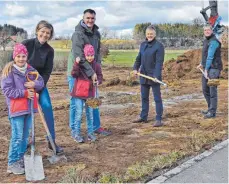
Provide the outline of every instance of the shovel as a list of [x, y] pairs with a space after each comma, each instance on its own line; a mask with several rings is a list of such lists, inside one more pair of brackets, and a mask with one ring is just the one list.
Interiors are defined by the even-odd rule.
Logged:
[[145, 78], [149, 79], [153, 81], [161, 84], [165, 86], [167, 86], [167, 84], [161, 81], [156, 78], [150, 77], [146, 75], [139, 73], [136, 74], [138, 75]]
[[86, 100], [86, 104], [90, 107], [94, 109], [99, 107], [102, 103], [101, 99], [99, 99], [98, 94], [98, 83], [95, 83], [93, 84], [95, 88], [95, 97], [93, 98], [89, 98]]
[[32, 127], [31, 129], [32, 133], [32, 138], [31, 151], [31, 155], [24, 155], [25, 173], [27, 182], [28, 181], [37, 181], [42, 180], [45, 178], [43, 166], [42, 157], [39, 155], [35, 155], [35, 132], [34, 119], [34, 115], [33, 106], [34, 102], [33, 99], [30, 100], [31, 104], [31, 109]]
[[54, 164], [58, 162], [63, 160], [66, 161], [67, 161], [67, 157], [66, 159], [65, 155], [57, 156], [56, 152], [56, 148], [53, 140], [49, 130], [46, 123], [43, 113], [39, 105], [38, 106], [38, 111], [42, 122], [44, 126], [45, 130], [47, 134], [47, 136], [51, 144], [53, 152], [53, 155], [50, 157], [48, 159], [51, 164]]

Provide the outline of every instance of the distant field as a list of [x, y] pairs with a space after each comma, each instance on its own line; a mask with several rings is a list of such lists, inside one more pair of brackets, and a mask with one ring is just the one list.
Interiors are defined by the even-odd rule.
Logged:
[[[130, 67], [134, 65], [133, 64], [135, 60], [138, 53], [138, 50], [110, 50], [110, 52], [107, 58], [103, 58], [103, 64], [105, 65], [124, 66]], [[70, 50], [71, 49], [61, 49], [57, 48], [56, 50], [55, 48], [54, 65], [54, 69], [55, 71], [62, 70], [66, 70], [67, 66], [67, 61]], [[183, 53], [188, 50], [166, 50], [165, 58], [165, 62], [166, 61], [172, 58], [176, 58], [179, 55], [183, 54]], [[9, 54], [13, 51], [0, 51], [0, 72], [4, 66], [8, 61], [9, 59]]]
[[[138, 53], [138, 50], [110, 50], [110, 52], [107, 58], [103, 58], [103, 64], [108, 65], [121, 66], [125, 66], [129, 67], [133, 66], [133, 64], [135, 60]], [[68, 49], [55, 49], [54, 66], [54, 70], [58, 70], [61, 68], [65, 68], [66, 66], [67, 60], [69, 53], [70, 50]], [[175, 59], [177, 56], [182, 54], [188, 50], [166, 50], [165, 53], [165, 57], [164, 62], [173, 58]]]
[[[110, 64], [126, 66], [133, 66], [133, 64], [135, 60], [138, 53], [138, 51], [136, 50], [124, 50], [126, 51], [118, 50], [111, 50], [107, 58], [104, 59], [104, 63], [106, 64]], [[177, 56], [182, 54], [188, 50], [166, 50], [165, 53], [165, 57], [164, 61], [165, 61], [169, 60], [173, 58], [175, 59]]]

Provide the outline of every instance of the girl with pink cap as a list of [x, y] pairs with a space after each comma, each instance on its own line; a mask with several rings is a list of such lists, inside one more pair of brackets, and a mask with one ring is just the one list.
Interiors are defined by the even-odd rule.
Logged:
[[[85, 103], [86, 99], [90, 98], [95, 96], [95, 88], [91, 78], [88, 78], [86, 74], [84, 72], [81, 65], [79, 65], [80, 59], [81, 58], [77, 57], [75, 62], [71, 73], [72, 77], [76, 78], [71, 96], [72, 96], [75, 103], [76, 108], [75, 117], [73, 124], [70, 124], [71, 132], [72, 137], [73, 137], [76, 142], [81, 143], [85, 141], [81, 135], [81, 125], [83, 110], [84, 105], [85, 105], [86, 113], [88, 136], [87, 136], [89, 141], [95, 141], [96, 139], [93, 128], [93, 109], [86, 104]], [[84, 47], [84, 52], [85, 58], [95, 72], [97, 76], [97, 84], [101, 84], [102, 83], [102, 79], [103, 77], [101, 67], [95, 60], [95, 52], [93, 46], [87, 43]]]
[[[4, 68], [2, 72], [2, 76], [1, 85], [2, 91], [5, 97], [8, 108], [8, 114], [11, 127], [11, 138], [9, 146], [8, 159], [8, 165], [7, 172], [15, 174], [25, 174], [23, 157], [27, 147], [28, 141], [29, 132], [31, 125], [31, 114], [30, 99], [34, 99], [34, 112], [37, 112], [37, 107], [38, 102], [35, 93], [41, 90], [44, 86], [44, 82], [41, 76], [38, 74], [38, 78], [30, 82], [27, 82], [27, 74], [33, 72], [37, 72], [34, 68], [27, 64], [28, 56], [28, 52], [26, 48], [23, 44], [16, 44], [14, 48], [13, 55], [13, 61], [8, 63]], [[28, 85], [33, 85], [35, 90], [24, 87]]]

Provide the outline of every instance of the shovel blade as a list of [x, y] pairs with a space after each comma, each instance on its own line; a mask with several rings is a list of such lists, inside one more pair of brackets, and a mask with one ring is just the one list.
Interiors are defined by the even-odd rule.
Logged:
[[45, 178], [43, 166], [42, 157], [38, 155], [30, 156], [32, 155], [25, 155], [24, 158], [25, 170], [26, 180], [29, 181], [36, 181], [43, 180]]

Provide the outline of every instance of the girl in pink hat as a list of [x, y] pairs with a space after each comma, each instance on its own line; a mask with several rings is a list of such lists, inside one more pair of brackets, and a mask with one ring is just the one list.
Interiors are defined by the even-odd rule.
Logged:
[[[86, 99], [90, 98], [95, 96], [95, 88], [91, 78], [88, 78], [86, 74], [84, 72], [81, 66], [79, 65], [80, 59], [81, 58], [77, 57], [75, 62], [71, 73], [72, 77], [76, 78], [73, 90], [71, 94], [72, 97], [75, 102], [76, 109], [74, 123], [70, 125], [71, 130], [71, 134], [75, 141], [81, 143], [85, 141], [81, 135], [81, 125], [83, 110], [84, 105], [85, 105], [86, 113], [88, 136], [88, 140], [91, 141], [95, 141], [96, 139], [93, 128], [93, 109], [85, 104]], [[103, 77], [101, 67], [95, 60], [95, 52], [93, 46], [87, 43], [84, 47], [84, 54], [87, 61], [95, 72], [98, 80], [97, 83], [100, 84], [102, 83], [102, 79]]]
[[[28, 142], [29, 130], [31, 126], [31, 110], [29, 99], [34, 99], [34, 112], [37, 112], [37, 98], [35, 92], [41, 91], [44, 86], [44, 82], [41, 76], [39, 74], [37, 79], [31, 82], [27, 82], [27, 74], [31, 72], [37, 72], [34, 68], [27, 64], [28, 54], [26, 47], [22, 44], [16, 44], [14, 48], [13, 55], [13, 61], [8, 63], [4, 68], [2, 72], [1, 88], [4, 96], [5, 96], [8, 109], [8, 114], [10, 122], [11, 128], [11, 138], [9, 146], [8, 159], [8, 165], [7, 172], [15, 174], [25, 174], [23, 157], [27, 147]], [[24, 86], [33, 84], [35, 91]]]

